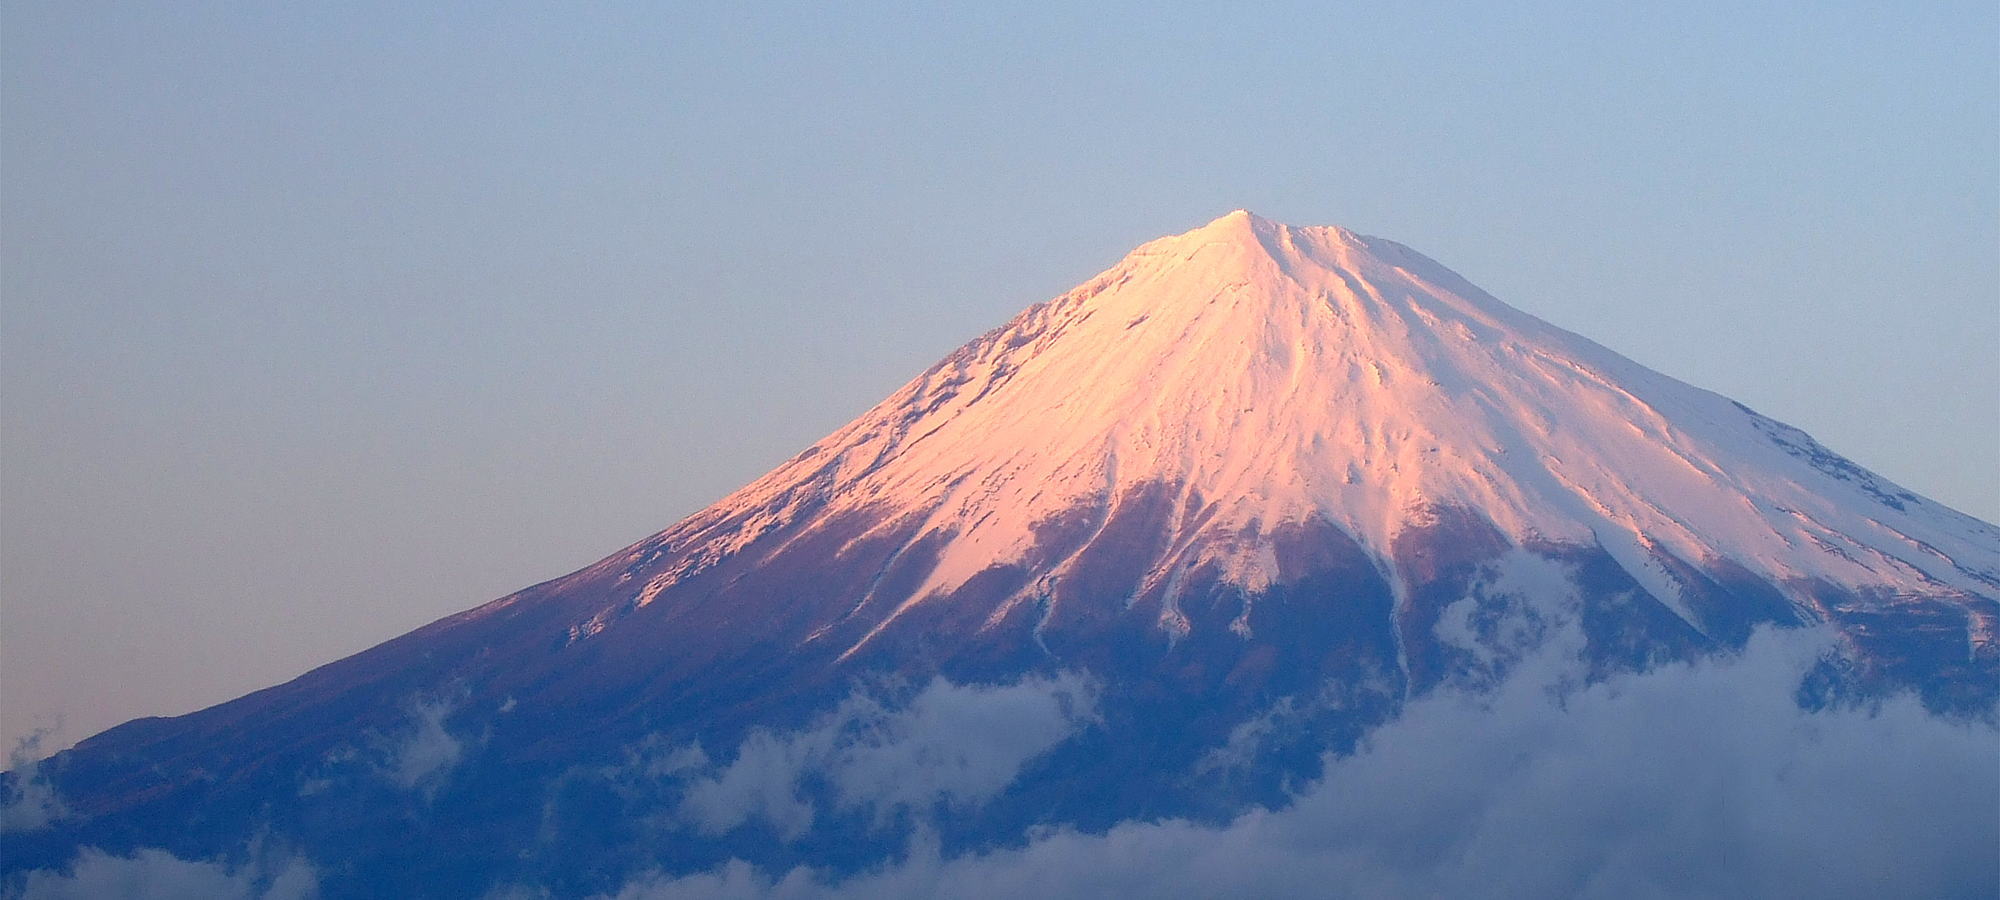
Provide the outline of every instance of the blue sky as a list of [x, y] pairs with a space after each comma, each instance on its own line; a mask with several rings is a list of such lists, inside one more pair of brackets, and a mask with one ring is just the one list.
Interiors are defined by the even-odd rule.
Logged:
[[136, 715], [184, 712], [274, 682], [442, 615], [575, 568], [695, 510], [837, 426], [962, 341], [1107, 266], [1135, 244], [1244, 206], [1289, 223], [1336, 223], [1414, 245], [1516, 306], [1795, 425], [1894, 480], [1992, 521], [2000, 512], [2000, 14], [1990, 2], [1907, 4], [1048, 4], [912, 8], [878, 4], [331, 4], [72, 4], [0, 5], [0, 738], [59, 722], [68, 741]]

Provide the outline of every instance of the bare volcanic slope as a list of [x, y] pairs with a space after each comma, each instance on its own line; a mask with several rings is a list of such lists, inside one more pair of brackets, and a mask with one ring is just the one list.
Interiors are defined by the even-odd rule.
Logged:
[[[1066, 677], [1088, 686], [1088, 723], [944, 830], [967, 846], [1041, 822], [1093, 827], [1148, 814], [1216, 815], [1284, 797], [1283, 785], [1432, 689], [1492, 684], [1526, 648], [1570, 622], [1589, 672], [1602, 675], [1743, 644], [1754, 626], [1830, 623], [1843, 647], [1808, 686], [1807, 703], [1844, 692], [1914, 689], [1935, 709], [1987, 709], [2000, 694], [2000, 531], [1877, 477], [1791, 428], [1512, 309], [1406, 246], [1332, 227], [1288, 227], [1238, 210], [1190, 232], [1145, 244], [1102, 274], [965, 345], [848, 425], [711, 507], [586, 569], [444, 620], [286, 683], [186, 717], [134, 721], [84, 742], [44, 767], [68, 812], [8, 851], [10, 870], [59, 864], [79, 846], [158, 847], [208, 858], [262, 835], [339, 866], [329, 891], [407, 890], [452, 879], [470, 894], [513, 878], [594, 890], [638, 866], [696, 867], [759, 849], [834, 867], [868, 858], [854, 831], [798, 834], [752, 825], [707, 829], [640, 855], [633, 826], [671, 801], [587, 776], [653, 746], [732, 748], [754, 729], [801, 727], [863, 685], [894, 696], [939, 675], [961, 685]], [[1201, 765], [1275, 708], [1291, 712], [1245, 776], [1220, 779]], [[450, 741], [445, 777], [369, 760], [411, 728]]]

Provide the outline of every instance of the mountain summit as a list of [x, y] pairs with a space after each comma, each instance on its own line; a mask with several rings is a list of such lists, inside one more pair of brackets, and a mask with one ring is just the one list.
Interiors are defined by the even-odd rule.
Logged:
[[[877, 803], [947, 770], [971, 780], [942, 792], [940, 839], [971, 847], [1051, 824], [1099, 829], [1135, 817], [1228, 815], [1253, 803], [1283, 803], [1292, 784], [1427, 693], [1494, 685], [1524, 656], [1562, 636], [1590, 679], [1743, 646], [1754, 628], [1826, 625], [1840, 643], [1800, 694], [1810, 701], [1910, 689], [1936, 710], [1989, 709], [2000, 694], [2000, 530], [1893, 485], [1791, 428], [1511, 308], [1406, 246], [1337, 228], [1287, 226], [1238, 210], [1191, 231], [1145, 244], [1103, 273], [966, 344], [855, 420], [720, 502], [585, 569], [464, 612], [264, 691], [183, 717], [134, 721], [83, 742], [46, 767], [69, 816], [13, 842], [10, 870], [60, 864], [80, 847], [149, 847], [210, 859], [263, 835], [340, 865], [330, 893], [405, 894], [457, 878], [469, 895], [522, 878], [573, 893], [611, 889], [636, 866], [691, 870], [747, 854], [839, 867], [865, 865], [879, 830], [932, 807]], [[951, 710], [926, 682], [966, 702], [1048, 713], [1039, 730], [972, 715], [980, 752], [908, 751], [925, 765], [863, 789], [832, 775], [764, 794], [703, 768], [717, 759], [813, 758], [833, 752], [772, 735], [873, 709], [843, 734], [900, 734], [885, 709]], [[762, 814], [720, 815], [732, 790]]]
[[[1399, 534], [1442, 513], [1480, 520], [1506, 541], [1595, 545], [1690, 627], [1709, 630], [1677, 571], [1721, 566], [1771, 584], [1790, 606], [1816, 619], [1828, 616], [1814, 585], [1885, 594], [2000, 591], [2000, 535], [1990, 526], [1920, 498], [1830, 453], [1802, 433], [1653, 371], [1509, 307], [1408, 247], [1337, 228], [1284, 226], [1239, 209], [1190, 232], [1145, 244], [1101, 275], [964, 346], [867, 413], [758, 481], [642, 546], [650, 552], [719, 540], [723, 553], [700, 553], [649, 580], [636, 605], [770, 528], [802, 524], [806, 534], [867, 518], [877, 531], [908, 532], [895, 554], [909, 570], [891, 598], [875, 585], [852, 611], [869, 625], [859, 637], [828, 625], [850, 655], [917, 605], [943, 601], [971, 581], [1031, 560], [1035, 573], [989, 611], [996, 622], [1022, 603], [1059, 617], [1063, 603], [1099, 605], [1140, 595], [1156, 599], [1161, 629], [1179, 635], [1192, 626], [1176, 602], [1189, 574], [1209, 569], [1251, 594], [1284, 578], [1271, 536], [1293, 528], [1329, 526], [1354, 539], [1399, 593], [1409, 586], [1393, 560]], [[1105, 552], [1117, 554], [1118, 583], [1078, 593], [1056, 589], [1092, 571]], [[1067, 522], [1089, 532], [1059, 553], [1048, 553], [1047, 534]], [[1980, 615], [1976, 641], [1991, 643], [1993, 617]]]

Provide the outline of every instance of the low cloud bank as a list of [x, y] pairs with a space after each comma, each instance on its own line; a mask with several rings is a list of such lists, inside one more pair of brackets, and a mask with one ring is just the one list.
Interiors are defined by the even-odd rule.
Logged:
[[[1028, 764], [1099, 720], [1095, 687], [1077, 675], [1000, 686], [930, 685], [892, 700], [862, 692], [798, 732], [752, 732], [725, 762], [691, 746], [643, 753], [600, 776], [653, 784], [668, 841], [762, 827], [783, 841], [868, 820], [916, 829], [900, 858], [845, 878], [816, 868], [768, 869], [738, 860], [692, 875], [647, 874], [612, 894], [619, 900], [690, 897], [821, 898], [1196, 896], [1538, 897], [1877, 896], [1990, 897], [2000, 885], [2000, 731], [1992, 714], [1977, 722], [1930, 715], [1913, 696], [1809, 711], [1797, 703], [1799, 684], [1833, 645], [1825, 631], [1759, 631], [1742, 652], [1584, 683], [1576, 636], [1558, 627], [1547, 642], [1508, 661], [1495, 684], [1436, 692], [1413, 702], [1279, 810], [1253, 810], [1219, 826], [1175, 820], [1126, 822], [1099, 834], [1058, 827], [1034, 831], [1015, 846], [947, 856], [926, 828], [935, 815], [977, 809], [1011, 786]], [[315, 870], [300, 858], [254, 851], [241, 862], [185, 860], [151, 849], [120, 857], [89, 848], [62, 870], [33, 872], [11, 885], [25, 897], [313, 897]], [[352, 764], [400, 790], [428, 791], [462, 765], [467, 741], [447, 729], [449, 703], [414, 702], [409, 723]], [[1242, 757], [1291, 720], [1274, 711], [1265, 727], [1242, 730]], [[61, 815], [54, 797], [15, 800], [10, 816]], [[532, 887], [511, 886], [510, 896], [548, 896]]]
[[[1573, 647], [1558, 641], [1519, 663], [1492, 691], [1437, 693], [1414, 702], [1282, 810], [1250, 812], [1221, 827], [1176, 821], [1124, 823], [1100, 835], [1058, 830], [1037, 834], [1020, 847], [946, 859], [921, 835], [896, 864], [839, 882], [806, 868], [773, 874], [739, 861], [696, 876], [638, 878], [616, 895], [623, 900], [687, 897], [794, 898], [1204, 896], [1346, 895], [1383, 897], [1992, 896], [2000, 880], [2000, 731], [1992, 724], [1930, 716], [1913, 697], [1809, 712], [1795, 702], [1800, 681], [1830, 644], [1822, 631], [1758, 633], [1742, 653], [1579, 685]], [[894, 781], [851, 781], [898, 797]], [[934, 753], [951, 754], [952, 734], [941, 730]], [[745, 802], [716, 809], [770, 809]], [[738, 799], [755, 792], [716, 789]]]

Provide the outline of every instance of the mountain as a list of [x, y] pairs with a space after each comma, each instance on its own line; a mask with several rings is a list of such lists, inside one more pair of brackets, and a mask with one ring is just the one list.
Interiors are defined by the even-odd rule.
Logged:
[[[330, 895], [468, 895], [527, 882], [567, 894], [614, 889], [636, 870], [695, 871], [735, 857], [857, 871], [902, 845], [919, 823], [947, 848], [981, 848], [1051, 824], [1090, 830], [1163, 815], [1221, 820], [1253, 805], [1283, 805], [1299, 782], [1425, 695], [1491, 688], [1553, 636], [1568, 633], [1587, 681], [1743, 647], [1758, 626], [1830, 628], [1837, 643], [1800, 687], [1807, 706], [1910, 690], [1938, 713], [1979, 714], [2000, 699], [2000, 530], [1910, 492], [1826, 449], [1804, 433], [1515, 310], [1405, 246], [1331, 227], [1292, 227], [1240, 212], [1144, 245], [1103, 273], [966, 344], [860, 417], [716, 504], [587, 568], [448, 618], [285, 683], [198, 713], [122, 724], [6, 782], [17, 801], [41, 785], [61, 799], [44, 825], [9, 837], [7, 873], [64, 865], [82, 847], [229, 859], [282, 843], [316, 862]], [[747, 759], [826, 761], [827, 768], [774, 794], [747, 786]], [[971, 752], [930, 735], [977, 732]], [[937, 792], [888, 803], [927, 777]]]

